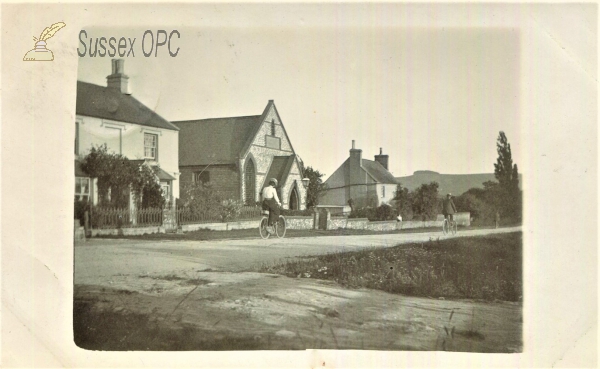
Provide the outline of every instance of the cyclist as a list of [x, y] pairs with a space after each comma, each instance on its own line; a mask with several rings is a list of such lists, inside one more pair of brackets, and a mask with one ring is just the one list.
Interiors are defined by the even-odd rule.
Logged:
[[453, 202], [451, 193], [448, 193], [446, 197], [443, 202], [443, 209], [442, 209], [444, 217], [450, 222], [454, 221], [453, 220], [453, 214], [457, 212], [456, 206]]
[[269, 210], [269, 214], [267, 231], [271, 234], [273, 233], [273, 226], [279, 217], [279, 211], [281, 204], [276, 191], [276, 187], [278, 183], [277, 179], [271, 178], [269, 181], [269, 185], [263, 189], [261, 195], [263, 200], [262, 205], [263, 210]]

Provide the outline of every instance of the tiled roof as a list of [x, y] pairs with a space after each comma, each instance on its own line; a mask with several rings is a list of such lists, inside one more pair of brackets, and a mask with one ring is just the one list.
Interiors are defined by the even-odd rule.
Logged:
[[172, 122], [180, 129], [179, 140], [179, 166], [198, 165], [235, 164], [245, 145], [252, 137], [261, 124], [261, 114], [255, 116], [233, 117]]
[[272, 178], [276, 178], [278, 182], [278, 187], [285, 182], [290, 171], [294, 161], [295, 155], [291, 155], [287, 156], [274, 156], [266, 178], [265, 176], [265, 181], [264, 185], [268, 185], [268, 180]]
[[115, 89], [105, 87], [85, 82], [77, 81], [76, 114], [122, 122], [132, 123], [145, 126], [173, 130], [179, 129], [130, 95], [124, 94]]
[[161, 180], [175, 180], [175, 177], [171, 175], [167, 172], [161, 168], [158, 168], [157, 175], [157, 177]]
[[396, 184], [397, 182], [395, 177], [386, 169], [378, 162], [365, 159], [362, 159], [362, 165], [365, 170], [379, 183], [386, 184]]

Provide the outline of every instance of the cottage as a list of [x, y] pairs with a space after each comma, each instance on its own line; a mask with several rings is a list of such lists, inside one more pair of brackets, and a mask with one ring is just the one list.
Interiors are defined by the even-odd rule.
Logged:
[[355, 207], [374, 206], [379, 206], [386, 203], [390, 203], [394, 199], [397, 186], [397, 182], [393, 175], [388, 171], [388, 164], [389, 156], [383, 154], [381, 148], [379, 155], [375, 155], [374, 161], [368, 160], [362, 158], [362, 150], [355, 148], [355, 142], [353, 139], [349, 157], [325, 182], [328, 189], [319, 202], [324, 205], [336, 205], [341, 206], [348, 205], [351, 198]]
[[112, 74], [107, 77], [107, 86], [101, 86], [81, 81], [77, 81], [76, 119], [75, 126], [75, 200], [89, 201], [95, 205], [98, 201], [97, 184], [95, 179], [91, 178], [81, 170], [80, 161], [92, 148], [101, 145], [106, 145], [109, 152], [121, 154], [131, 160], [157, 168], [157, 176], [160, 181], [164, 196], [169, 200], [179, 197], [178, 170], [178, 160], [179, 128], [169, 122], [134, 98], [128, 91], [128, 76], [124, 74], [124, 59], [114, 59], [112, 63]]
[[278, 189], [282, 206], [286, 209], [305, 209], [306, 191], [302, 183], [303, 165], [293, 148], [273, 100], [270, 100], [261, 115], [205, 119], [172, 122], [180, 129], [179, 142], [179, 167], [181, 184], [196, 182], [210, 185], [224, 198], [238, 200], [247, 205], [255, 205], [260, 199], [261, 189], [268, 184], [268, 178], [276, 178], [279, 184]]

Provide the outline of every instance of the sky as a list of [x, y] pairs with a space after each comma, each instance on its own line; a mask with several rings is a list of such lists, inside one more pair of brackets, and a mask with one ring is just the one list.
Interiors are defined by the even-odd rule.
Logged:
[[[162, 27], [166, 30], [177, 29], [182, 37], [172, 41], [180, 50], [176, 57], [170, 57], [165, 47], [157, 57], [143, 57], [141, 50], [142, 36], [147, 27], [86, 27], [87, 42], [98, 37], [136, 37], [136, 56], [125, 58], [125, 72], [130, 78], [130, 93], [169, 121], [261, 114], [269, 99], [273, 99], [295, 150], [305, 163], [328, 176], [348, 157], [352, 139], [363, 152], [363, 158], [372, 159], [382, 149], [389, 157], [389, 170], [396, 176], [409, 175], [418, 170], [431, 170], [447, 174], [491, 173], [497, 156], [495, 143], [500, 130], [505, 132], [512, 147], [514, 161], [519, 165], [522, 146], [520, 131], [520, 67], [521, 55], [520, 30], [515, 27], [408, 27], [390, 17], [379, 23], [368, 18], [369, 12], [362, 13], [342, 7], [312, 26], [284, 25], [269, 26], [269, 22], [252, 21], [199, 27], [184, 26]], [[90, 57], [79, 57], [78, 79], [104, 86], [111, 71], [110, 58]], [[352, 21], [338, 21], [345, 16], [351, 17]], [[375, 12], [383, 18], [386, 12]]]

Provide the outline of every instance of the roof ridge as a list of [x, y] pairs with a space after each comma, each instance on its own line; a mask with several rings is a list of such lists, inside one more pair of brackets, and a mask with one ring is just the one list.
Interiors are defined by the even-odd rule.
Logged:
[[246, 118], [256, 118], [262, 116], [260, 115], [245, 115], [243, 116], [222, 117], [212, 118], [192, 119], [190, 120], [172, 121], [172, 123], [197, 123], [202, 121], [215, 120], [225, 119]]

